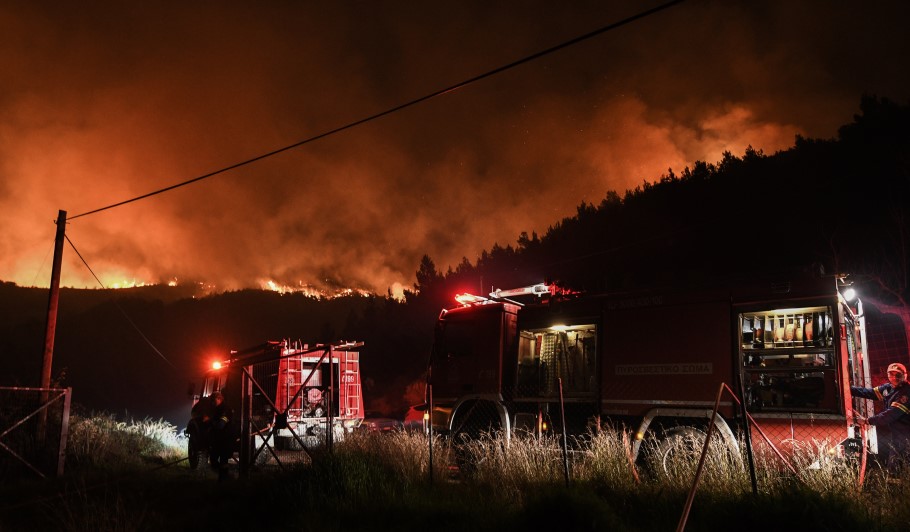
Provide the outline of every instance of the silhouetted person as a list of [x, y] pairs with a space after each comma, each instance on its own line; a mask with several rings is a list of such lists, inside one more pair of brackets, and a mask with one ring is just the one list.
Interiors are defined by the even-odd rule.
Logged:
[[192, 407], [191, 414], [191, 418], [187, 425], [185, 432], [188, 439], [188, 452], [189, 464], [191, 469], [196, 469], [198, 465], [200, 453], [204, 451], [210, 454], [210, 444], [211, 412], [212, 406], [211, 397], [203, 397]]
[[221, 392], [216, 391], [211, 396], [212, 405], [211, 412], [210, 452], [211, 464], [218, 469], [219, 482], [228, 479], [228, 463], [233, 453], [234, 441], [233, 420], [234, 414], [232, 409], [225, 401]]

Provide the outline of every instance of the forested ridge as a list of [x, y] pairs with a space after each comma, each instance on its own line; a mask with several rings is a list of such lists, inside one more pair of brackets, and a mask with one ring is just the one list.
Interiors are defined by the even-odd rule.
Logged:
[[910, 240], [910, 113], [907, 106], [869, 96], [864, 98], [853, 123], [841, 127], [837, 138], [824, 140], [797, 138], [793, 148], [771, 155], [747, 148], [742, 158], [726, 152], [718, 163], [697, 162], [677, 174], [672, 171], [623, 194], [610, 190], [599, 204], [582, 203], [575, 214], [552, 225], [543, 236], [522, 234], [514, 247], [495, 245], [473, 264], [466, 260], [444, 274], [437, 273], [431, 259], [426, 256], [418, 274], [418, 284], [477, 287], [481, 277], [486, 287], [527, 284], [547, 278], [574, 288], [592, 291], [618, 290], [748, 271], [784, 270], [818, 264], [830, 272], [852, 273], [854, 281], [866, 288], [868, 294], [890, 304], [908, 303], [907, 265]]
[[[205, 361], [220, 353], [284, 337], [320, 342], [355, 339], [364, 341], [363, 368], [366, 401], [374, 408], [395, 414], [419, 398], [419, 385], [431, 346], [434, 321], [442, 307], [451, 306], [454, 293], [516, 287], [547, 281], [589, 292], [699, 283], [717, 276], [810, 268], [848, 274], [868, 302], [906, 310], [910, 301], [910, 106], [867, 95], [861, 101], [860, 112], [831, 139], [798, 138], [790, 149], [769, 155], [748, 147], [741, 157], [728, 152], [716, 163], [699, 161], [677, 173], [672, 170], [627, 192], [608, 191], [599, 204], [581, 203], [574, 214], [553, 224], [543, 235], [521, 233], [514, 245], [494, 245], [477, 258], [441, 269], [426, 255], [418, 266], [414, 286], [400, 302], [385, 295], [318, 300], [307, 296], [250, 290], [193, 298], [166, 289], [66, 290], [61, 298], [54, 374], [60, 383], [74, 387], [74, 400], [87, 406], [181, 420], [187, 408], [186, 384], [200, 375]], [[2, 283], [0, 293], [0, 385], [36, 386], [41, 365], [46, 291]]]

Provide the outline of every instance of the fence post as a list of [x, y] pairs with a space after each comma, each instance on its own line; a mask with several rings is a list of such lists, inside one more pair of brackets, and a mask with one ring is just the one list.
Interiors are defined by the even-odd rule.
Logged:
[[244, 479], [248, 478], [252, 453], [252, 432], [251, 428], [252, 418], [252, 365], [243, 366], [241, 373], [240, 438], [240, 451], [239, 455], [240, 461], [240, 478]]
[[328, 348], [329, 368], [329, 378], [327, 406], [327, 449], [330, 455], [333, 453], [334, 441], [334, 419], [333, 410], [335, 406], [334, 396], [335, 390], [334, 351], [334, 347], [331, 343]]
[[72, 388], [69, 387], [64, 390], [64, 402], [61, 423], [61, 429], [57, 469], [57, 474], [58, 478], [64, 474], [66, 450], [68, 435]]
[[749, 421], [749, 416], [746, 404], [746, 398], [743, 380], [740, 377], [740, 394], [741, 400], [739, 401], [741, 410], [744, 427], [744, 435], [749, 466], [751, 484], [753, 495], [757, 495], [757, 481], [754, 462], [754, 457], [752, 445], [751, 430], [751, 425]]
[[434, 463], [433, 450], [434, 436], [432, 414], [433, 416], [433, 398], [432, 385], [428, 384], [427, 386], [428, 396], [428, 403], [427, 407], [428, 419], [427, 417], [428, 427], [429, 463], [429, 478], [430, 486], [433, 486], [434, 482]]
[[677, 532], [682, 532], [685, 526], [703, 470], [712, 435], [713, 435], [715, 423], [721, 397], [726, 384], [721, 382], [716, 398], [712, 415], [701, 454], [693, 484], [688, 496], [684, 510], [677, 528]]
[[569, 487], [570, 482], [569, 473], [569, 468], [567, 450], [567, 435], [566, 420], [564, 408], [563, 386], [561, 377], [557, 379], [558, 385], [562, 427], [562, 439], [561, 437], [564, 471], [564, 475], [566, 487]]

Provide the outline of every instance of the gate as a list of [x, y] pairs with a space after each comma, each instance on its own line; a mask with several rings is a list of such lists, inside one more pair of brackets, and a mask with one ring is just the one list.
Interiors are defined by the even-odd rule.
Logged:
[[363, 417], [363, 402], [359, 369], [359, 350], [363, 342], [316, 346], [311, 348], [298, 342], [283, 341], [270, 343], [241, 353], [227, 362], [227, 374], [216, 380], [219, 384], [206, 390], [220, 389], [224, 392], [235, 386], [239, 387], [239, 395], [233, 389], [226, 394], [240, 400], [240, 440], [239, 459], [241, 476], [246, 476], [252, 464], [262, 465], [273, 464], [283, 468], [285, 464], [311, 460], [313, 451], [326, 450], [331, 452], [334, 442], [359, 425]]
[[63, 475], [72, 389], [42, 388], [0, 387], [0, 477], [27, 476], [36, 475], [42, 478]]

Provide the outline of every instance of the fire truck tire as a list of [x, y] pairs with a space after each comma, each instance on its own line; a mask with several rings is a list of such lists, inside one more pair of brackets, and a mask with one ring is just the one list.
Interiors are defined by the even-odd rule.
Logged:
[[457, 443], [465, 439], [477, 439], [483, 434], [492, 434], [502, 430], [501, 423], [495, 406], [488, 401], [478, 400], [464, 403], [458, 410], [453, 418], [452, 429], [453, 440]]
[[697, 463], [705, 441], [706, 432], [698, 428], [687, 426], [681, 426], [667, 429], [656, 444], [651, 457], [652, 464], [662, 475], [671, 475], [684, 463]]

